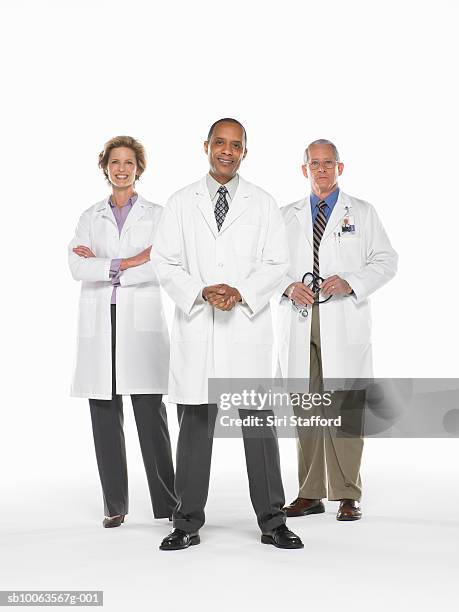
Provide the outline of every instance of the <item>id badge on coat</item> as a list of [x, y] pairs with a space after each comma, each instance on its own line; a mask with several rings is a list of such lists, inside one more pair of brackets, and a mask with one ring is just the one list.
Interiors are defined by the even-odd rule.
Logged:
[[346, 206], [345, 208], [346, 212], [342, 220], [341, 225], [341, 234], [350, 233], [354, 233], [356, 228], [355, 227], [355, 219], [350, 207]]

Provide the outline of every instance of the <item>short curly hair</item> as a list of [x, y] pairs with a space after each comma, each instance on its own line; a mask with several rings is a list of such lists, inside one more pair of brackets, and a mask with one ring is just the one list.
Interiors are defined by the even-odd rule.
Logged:
[[146, 168], [146, 154], [145, 149], [139, 141], [130, 136], [116, 136], [105, 143], [103, 151], [99, 153], [99, 160], [98, 165], [103, 171], [106, 179], [109, 181], [108, 173], [107, 171], [109, 156], [112, 149], [120, 147], [126, 147], [130, 149], [134, 152], [136, 160], [137, 168], [136, 180], [138, 180]]

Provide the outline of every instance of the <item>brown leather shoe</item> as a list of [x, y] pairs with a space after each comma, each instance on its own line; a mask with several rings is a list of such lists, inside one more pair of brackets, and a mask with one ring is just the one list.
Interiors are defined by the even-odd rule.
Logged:
[[120, 516], [112, 517], [105, 517], [103, 521], [103, 524], [104, 528], [110, 528], [119, 527], [124, 521], [125, 515], [118, 515]]
[[292, 517], [305, 516], [311, 514], [317, 514], [325, 512], [325, 508], [323, 502], [319, 499], [308, 499], [299, 497], [290, 504], [285, 506], [283, 510], [288, 517]]
[[358, 501], [349, 499], [341, 499], [339, 509], [336, 517], [338, 521], [354, 521], [360, 519], [362, 515], [361, 509]]

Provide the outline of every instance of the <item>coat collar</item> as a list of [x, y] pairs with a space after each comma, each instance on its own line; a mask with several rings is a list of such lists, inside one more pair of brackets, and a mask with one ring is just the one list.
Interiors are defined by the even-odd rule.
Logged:
[[[296, 216], [303, 229], [310, 244], [311, 248], [313, 248], [313, 236], [312, 219], [310, 201], [310, 193], [307, 197], [297, 202], [294, 206]], [[338, 199], [328, 220], [324, 233], [322, 237], [322, 241], [326, 239], [340, 223], [346, 212], [345, 207], [351, 205], [349, 196], [340, 189]]]
[[[121, 234], [122, 237], [130, 227], [143, 217], [147, 209], [152, 207], [152, 204], [144, 199], [139, 193], [137, 199], [133, 205], [124, 223]], [[96, 213], [106, 218], [107, 218], [117, 226], [116, 220], [109, 202], [111, 196], [108, 196], [96, 206]]]
[[253, 192], [251, 184], [239, 176], [239, 183], [234, 197], [231, 201], [227, 215], [219, 233], [217, 227], [213, 205], [207, 188], [206, 175], [197, 183], [194, 192], [195, 203], [206, 221], [212, 233], [215, 237], [227, 230], [246, 209], [249, 205]]

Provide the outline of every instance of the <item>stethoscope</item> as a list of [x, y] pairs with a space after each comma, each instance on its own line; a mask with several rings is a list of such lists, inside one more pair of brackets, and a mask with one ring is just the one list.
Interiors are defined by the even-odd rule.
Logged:
[[[320, 299], [320, 288], [325, 279], [314, 273], [308, 272], [303, 275], [302, 279], [302, 283], [312, 290], [314, 294], [314, 304], [321, 304], [326, 302], [330, 300], [333, 296], [331, 295], [324, 299]], [[301, 316], [305, 318], [308, 317], [309, 312], [307, 306], [298, 306], [292, 298], [291, 301], [294, 306], [298, 311]]]

